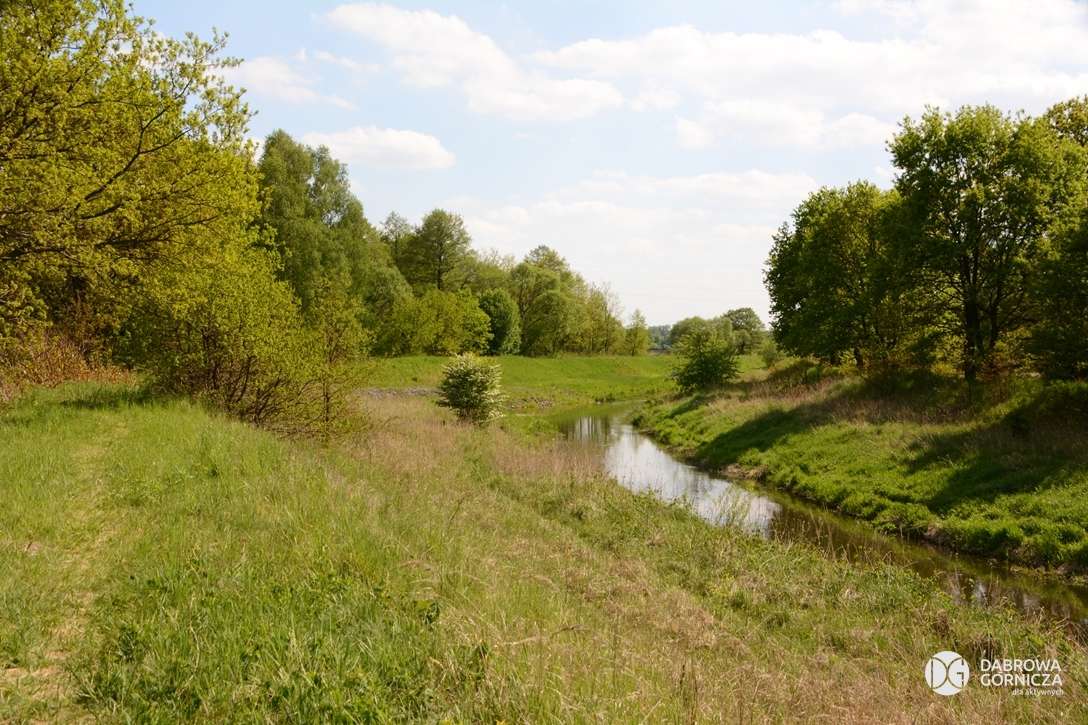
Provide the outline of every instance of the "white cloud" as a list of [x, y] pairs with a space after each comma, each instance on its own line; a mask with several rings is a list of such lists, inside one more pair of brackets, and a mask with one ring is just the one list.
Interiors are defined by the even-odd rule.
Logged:
[[636, 307], [653, 312], [653, 322], [670, 322], [691, 314], [717, 314], [731, 307], [751, 306], [764, 316], [769, 304], [759, 271], [769, 250], [773, 232], [799, 198], [818, 187], [816, 180], [802, 173], [782, 174], [753, 170], [741, 172], [659, 177], [604, 171], [535, 199], [498, 202], [469, 197], [446, 200], [446, 205], [461, 210], [477, 245], [521, 256], [539, 243], [554, 245], [590, 280], [608, 281], [630, 310]]
[[260, 56], [245, 61], [235, 68], [225, 69], [224, 75], [230, 83], [246, 88], [248, 92], [274, 100], [293, 104], [326, 103], [342, 108], [350, 110], [355, 108], [354, 104], [338, 96], [332, 95], [324, 95], [313, 89], [311, 80], [294, 70], [288, 63], [281, 59], [267, 56]]
[[343, 56], [339, 56], [323, 50], [309, 51], [305, 48], [301, 48], [295, 55], [295, 59], [303, 63], [312, 61], [332, 65], [359, 74], [371, 74], [380, 70], [380, 65], [365, 63]]
[[884, 138], [904, 114], [918, 114], [927, 103], [946, 107], [985, 102], [1037, 112], [1056, 100], [1083, 93], [1088, 86], [1088, 4], [1074, 0], [967, 0], [959, 1], [840, 0], [836, 6], [841, 13], [873, 15], [873, 36], [859, 40], [828, 29], [802, 33], [708, 32], [689, 26], [663, 27], [633, 38], [614, 40], [588, 39], [533, 56], [547, 67], [635, 89], [635, 95], [670, 93], [698, 109], [682, 113], [676, 129], [678, 142], [687, 147], [706, 147], [709, 134], [720, 140], [736, 136], [747, 142], [827, 148], [871, 144]]
[[677, 117], [675, 124], [677, 139], [680, 146], [684, 148], [694, 150], [703, 149], [713, 145], [715, 138], [713, 133], [701, 123], [689, 119]]
[[387, 49], [393, 55], [393, 65], [409, 83], [421, 87], [456, 86], [465, 94], [470, 110], [522, 120], [570, 120], [588, 117], [623, 104], [622, 95], [607, 82], [578, 78], [553, 78], [535, 69], [522, 67], [486, 35], [475, 31], [458, 17], [442, 15], [431, 10], [411, 11], [380, 4], [361, 3], [338, 6], [327, 14], [333, 24], [363, 37]]
[[431, 135], [414, 131], [361, 126], [332, 133], [308, 133], [303, 136], [303, 142], [313, 146], [327, 146], [335, 158], [353, 165], [409, 169], [441, 169], [453, 166], [455, 162], [455, 155], [447, 150], [437, 138]]

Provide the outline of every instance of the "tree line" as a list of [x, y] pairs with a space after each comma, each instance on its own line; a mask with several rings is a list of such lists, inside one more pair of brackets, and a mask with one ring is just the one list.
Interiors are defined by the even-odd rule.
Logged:
[[917, 119], [907, 118], [888, 146], [897, 172], [892, 189], [881, 189], [867, 181], [816, 191], [802, 202], [777, 232], [764, 274], [771, 301], [774, 337], [784, 351], [837, 364], [848, 360], [871, 375], [906, 369], [957, 369], [967, 381], [1019, 371], [1037, 372], [1051, 379], [1083, 379], [1088, 373], [1088, 96], [1056, 104], [1039, 117], [1006, 113], [990, 105], [966, 106], [951, 114], [930, 107]]
[[561, 352], [642, 354], [650, 345], [649, 330], [640, 312], [625, 326], [617, 299], [606, 287], [588, 283], [553, 249], [540, 245], [520, 261], [475, 249], [459, 215], [437, 208], [415, 224], [394, 213], [375, 228], [348, 186], [347, 169], [324, 148], [309, 148], [279, 130], [264, 140], [259, 156], [247, 133], [251, 113], [240, 90], [223, 81], [222, 71], [238, 62], [224, 55], [225, 38], [168, 38], [118, 0], [44, 0], [4, 4], [0, 12], [0, 364], [4, 370], [16, 369], [30, 348], [56, 336], [74, 342], [82, 356], [133, 366], [161, 389], [206, 397], [250, 420], [314, 418], [329, 422], [350, 363], [363, 354], [462, 353], [553, 355]]

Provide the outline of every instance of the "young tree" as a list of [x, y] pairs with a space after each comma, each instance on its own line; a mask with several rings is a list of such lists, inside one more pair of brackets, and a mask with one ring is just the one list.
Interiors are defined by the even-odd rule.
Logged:
[[927, 274], [925, 289], [937, 305], [956, 308], [958, 316], [955, 332], [962, 348], [961, 363], [965, 378], [972, 381], [993, 358], [1000, 342], [1025, 324], [1030, 313], [1029, 280], [1038, 263], [1048, 230], [1065, 209], [1080, 197], [1085, 176], [1082, 159], [1071, 157], [1046, 123], [1010, 117], [992, 106], [965, 107], [953, 114], [943, 114], [931, 108], [918, 121], [907, 119], [889, 147], [900, 172], [896, 183], [909, 215], [910, 252]]
[[701, 391], [709, 391], [723, 386], [735, 378], [738, 370], [735, 350], [730, 341], [726, 340], [713, 326], [697, 327], [681, 339], [676, 349], [678, 360], [670, 375], [682, 393], [689, 394]]
[[460, 419], [483, 425], [501, 416], [501, 410], [504, 399], [501, 390], [501, 368], [497, 365], [489, 365], [469, 355], [462, 355], [450, 362], [443, 371], [443, 379], [439, 386], [439, 405], [452, 409]]
[[649, 330], [645, 318], [639, 309], [633, 312], [631, 324], [625, 330], [623, 350], [625, 354], [634, 356], [646, 354], [650, 346], [650, 339]]

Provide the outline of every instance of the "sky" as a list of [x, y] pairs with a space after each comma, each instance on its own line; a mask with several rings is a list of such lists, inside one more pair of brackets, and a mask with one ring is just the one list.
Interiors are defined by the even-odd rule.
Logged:
[[761, 278], [772, 235], [809, 192], [863, 178], [890, 187], [896, 174], [885, 146], [900, 121], [933, 105], [949, 111], [965, 104], [992, 103], [1010, 111], [1041, 112], [1054, 102], [1088, 92], [1088, 4], [1083, 0], [834, 0], [802, 2], [571, 0], [362, 3], [247, 0], [135, 0], [135, 8], [165, 34], [228, 32], [228, 53], [243, 60], [228, 78], [246, 91], [255, 139], [281, 128], [309, 145], [324, 145], [348, 167], [353, 190], [376, 225], [393, 210], [415, 222], [436, 206], [462, 214], [476, 247], [520, 257], [540, 243], [554, 247], [591, 282], [608, 284], [628, 313], [640, 308], [653, 325], [750, 305], [766, 320], [769, 303]]

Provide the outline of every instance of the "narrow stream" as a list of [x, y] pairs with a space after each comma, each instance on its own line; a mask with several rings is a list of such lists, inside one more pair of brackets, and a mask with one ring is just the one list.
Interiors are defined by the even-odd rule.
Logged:
[[908, 567], [928, 578], [934, 578], [958, 602], [986, 606], [1008, 602], [1024, 613], [1042, 614], [1066, 624], [1080, 639], [1088, 639], [1088, 588], [1022, 573], [984, 559], [948, 553], [933, 546], [879, 534], [862, 523], [777, 492], [756, 492], [679, 461], [627, 422], [622, 412], [607, 408], [559, 423], [566, 438], [602, 448], [604, 467], [620, 484], [636, 492], [651, 491], [666, 501], [685, 500], [699, 516], [718, 525], [736, 526], [772, 540], [813, 542], [825, 550], [854, 561], [881, 560]]

